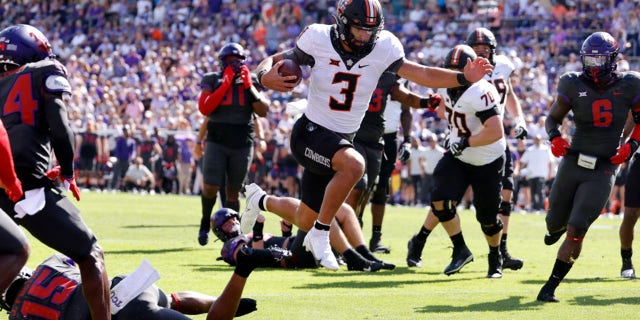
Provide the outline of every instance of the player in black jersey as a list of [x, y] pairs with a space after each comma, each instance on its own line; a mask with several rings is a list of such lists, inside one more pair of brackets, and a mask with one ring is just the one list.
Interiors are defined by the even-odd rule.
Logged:
[[[247, 278], [254, 269], [281, 258], [282, 253], [276, 250], [244, 250], [236, 254], [237, 266], [226, 287], [219, 298], [192, 291], [181, 291], [168, 294], [153, 284], [144, 289], [141, 293], [128, 302], [114, 315], [112, 319], [123, 320], [155, 319], [162, 320], [178, 320], [189, 319], [186, 315], [207, 314], [207, 319], [230, 319], [256, 311], [256, 300], [241, 297]], [[15, 278], [8, 290], [0, 296], [0, 307], [10, 312], [9, 319], [48, 319], [87, 320], [91, 319], [86, 302], [80, 290], [80, 285], [83, 281], [73, 260], [61, 254], [55, 254], [44, 261], [33, 271], [24, 267], [19, 276]], [[111, 280], [111, 286], [114, 287], [129, 275], [118, 275]]]
[[208, 118], [207, 135], [203, 161], [203, 176], [204, 184], [201, 198], [202, 210], [198, 239], [201, 246], [208, 243], [209, 222], [216, 199], [217, 192], [224, 186], [226, 198], [225, 207], [239, 211], [239, 193], [252, 161], [253, 156], [254, 126], [253, 118], [257, 115], [263, 117], [267, 114], [269, 102], [256, 88], [253, 84], [253, 79], [248, 67], [244, 63], [245, 59], [244, 48], [236, 43], [230, 43], [222, 47], [218, 55], [221, 65], [221, 71], [205, 74], [201, 82], [202, 91], [198, 104], [200, 112]]
[[47, 175], [47, 170], [51, 167], [52, 149], [59, 164], [58, 174], [65, 188], [79, 201], [80, 196], [74, 175], [74, 135], [68, 123], [65, 99], [72, 92], [67, 76], [66, 68], [55, 59], [49, 41], [39, 30], [29, 25], [20, 24], [8, 27], [0, 32], [0, 70], [2, 74], [0, 81], [0, 101], [2, 121], [6, 127], [11, 143], [16, 172], [25, 189], [25, 199], [15, 204], [5, 193], [0, 193], [0, 207], [18, 223], [44, 244], [72, 258], [78, 263], [83, 280], [83, 290], [94, 320], [111, 318], [109, 307], [109, 284], [102, 249], [98, 244], [96, 237], [84, 222], [79, 211], [65, 195], [58, 189]]
[[[617, 42], [611, 35], [605, 32], [594, 32], [583, 42], [580, 53], [583, 66], [582, 72], [570, 72], [562, 75], [558, 82], [557, 97], [552, 105], [545, 125], [551, 144], [551, 150], [555, 157], [564, 156], [560, 164], [550, 192], [548, 212], [546, 216], [547, 232], [544, 238], [545, 244], [551, 245], [557, 242], [566, 231], [566, 236], [558, 251], [551, 275], [538, 294], [537, 300], [547, 302], [559, 302], [553, 293], [580, 255], [584, 238], [591, 224], [598, 218], [608, 199], [613, 185], [618, 166], [636, 152], [640, 143], [640, 74], [636, 72], [616, 72], [616, 59], [619, 49]], [[560, 132], [560, 127], [564, 119], [571, 110], [575, 126], [570, 144]], [[635, 122], [632, 134], [626, 142], [620, 145], [620, 137], [630, 112]]]
[[[361, 225], [363, 212], [376, 185], [376, 181], [381, 168], [382, 160], [385, 147], [383, 137], [385, 126], [385, 120], [383, 116], [389, 95], [394, 100], [410, 106], [435, 109], [440, 102], [440, 98], [437, 94], [426, 97], [422, 97], [409, 91], [406, 87], [400, 85], [398, 76], [390, 72], [385, 72], [381, 76], [369, 102], [369, 106], [354, 139], [354, 148], [365, 158], [365, 172], [362, 178], [354, 187], [346, 201], [354, 210]], [[372, 210], [372, 233], [369, 248], [372, 252], [389, 253], [391, 249], [381, 244], [381, 231], [383, 215], [375, 215]], [[410, 135], [409, 131], [406, 135]]]

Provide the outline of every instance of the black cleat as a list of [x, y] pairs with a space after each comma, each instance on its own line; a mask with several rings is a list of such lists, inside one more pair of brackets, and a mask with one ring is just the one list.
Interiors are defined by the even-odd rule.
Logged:
[[562, 236], [566, 231], [566, 227], [564, 227], [560, 230], [555, 232], [549, 232], [548, 230], [544, 237], [544, 243], [549, 246], [555, 244]]
[[422, 267], [421, 259], [421, 255], [426, 242], [427, 241], [421, 241], [417, 239], [417, 235], [415, 235], [408, 241], [408, 251], [406, 260], [408, 267]]
[[523, 260], [514, 258], [510, 256], [511, 255], [507, 252], [502, 252], [503, 262], [502, 266], [504, 270], [505, 269], [518, 270], [523, 267]]
[[198, 239], [198, 243], [202, 246], [204, 246], [208, 244], [209, 240], [208, 230], [200, 230], [199, 232]]
[[382, 253], [387, 254], [391, 252], [390, 248], [386, 246], [381, 243], [381, 239], [379, 238], [372, 237], [370, 241], [369, 248], [372, 252], [378, 253]]
[[450, 264], [443, 270], [446, 275], [451, 275], [456, 273], [460, 271], [466, 264], [473, 261], [473, 255], [468, 248], [465, 246], [460, 249], [454, 248], [452, 256], [452, 260]]
[[554, 293], [554, 289], [550, 289], [552, 288], [546, 283], [541, 289], [537, 297], [537, 301], [546, 302], [559, 302], [559, 300], [555, 297]]
[[500, 252], [496, 252], [498, 253], [489, 253], [488, 258], [488, 262], [489, 266], [488, 271], [487, 278], [502, 278], [503, 260]]
[[371, 261], [364, 259], [359, 259], [356, 261], [347, 262], [347, 267], [348, 271], [353, 271], [374, 272], [378, 271], [382, 268], [383, 264], [378, 262]]
[[380, 269], [390, 270], [394, 270], [396, 266], [393, 264], [387, 263], [381, 260], [374, 256], [372, 252], [362, 250], [360, 250], [364, 252], [359, 252], [363, 258], [372, 262], [381, 264]]

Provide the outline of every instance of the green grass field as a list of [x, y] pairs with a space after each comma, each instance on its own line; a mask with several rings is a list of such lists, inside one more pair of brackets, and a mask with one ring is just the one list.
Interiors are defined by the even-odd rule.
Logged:
[[[509, 247], [511, 254], [525, 260], [524, 268], [518, 271], [505, 270], [503, 279], [486, 279], [488, 247], [472, 212], [461, 213], [465, 239], [476, 259], [454, 276], [446, 276], [441, 272], [450, 261], [450, 242], [441, 226], [430, 235], [424, 251], [422, 268], [406, 268], [406, 242], [419, 228], [426, 214], [426, 209], [398, 207], [388, 207], [383, 230], [383, 242], [392, 248], [392, 254], [378, 256], [399, 266], [394, 270], [375, 273], [348, 272], [344, 266], [338, 273], [322, 269], [306, 270], [265, 269], [253, 271], [243, 295], [258, 300], [258, 310], [242, 319], [537, 319], [635, 319], [640, 313], [640, 287], [638, 282], [619, 278], [620, 267], [618, 229], [621, 219], [602, 217], [596, 221], [585, 240], [581, 257], [555, 293], [562, 302], [555, 304], [544, 304], [534, 301], [539, 289], [548, 277], [555, 259], [558, 244], [548, 247], [543, 244], [544, 216], [532, 214], [512, 214]], [[110, 276], [133, 271], [144, 258], [149, 259], [162, 277], [156, 284], [168, 292], [190, 290], [216, 295], [220, 293], [232, 273], [232, 268], [217, 260], [222, 243], [212, 242], [203, 248], [196, 242], [200, 209], [199, 197], [83, 193], [79, 206], [87, 223], [97, 235], [106, 253], [107, 268]], [[33, 267], [54, 252], [30, 237], [33, 250], [28, 266]], [[268, 213], [265, 231], [279, 234], [279, 218]], [[370, 213], [366, 211], [364, 232], [367, 242], [370, 234]]]

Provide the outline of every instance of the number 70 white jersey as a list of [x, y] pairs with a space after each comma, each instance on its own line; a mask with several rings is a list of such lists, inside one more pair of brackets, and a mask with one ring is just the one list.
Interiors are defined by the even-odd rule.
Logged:
[[[499, 102], [500, 97], [495, 87], [486, 80], [483, 79], [473, 84], [465, 90], [454, 104], [446, 89], [438, 89], [438, 93], [443, 97], [446, 110], [446, 116], [449, 123], [450, 134], [449, 137], [451, 143], [458, 142], [462, 136], [468, 137], [479, 133], [485, 127], [476, 113], [494, 108], [497, 108], [501, 122], [504, 112], [504, 108]], [[506, 141], [504, 137], [490, 144], [477, 147], [467, 147], [458, 158], [463, 162], [478, 166], [487, 164], [492, 162], [504, 154], [506, 146]]]

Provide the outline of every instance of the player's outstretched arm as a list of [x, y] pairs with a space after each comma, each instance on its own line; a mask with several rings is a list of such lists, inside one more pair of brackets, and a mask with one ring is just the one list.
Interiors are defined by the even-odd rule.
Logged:
[[405, 59], [397, 71], [398, 75], [404, 78], [426, 87], [435, 88], [447, 88], [456, 87], [469, 84], [480, 80], [488, 73], [492, 71], [493, 67], [487, 59], [479, 57], [472, 61], [468, 59], [463, 72], [459, 72], [442, 68], [425, 66], [409, 60]]

